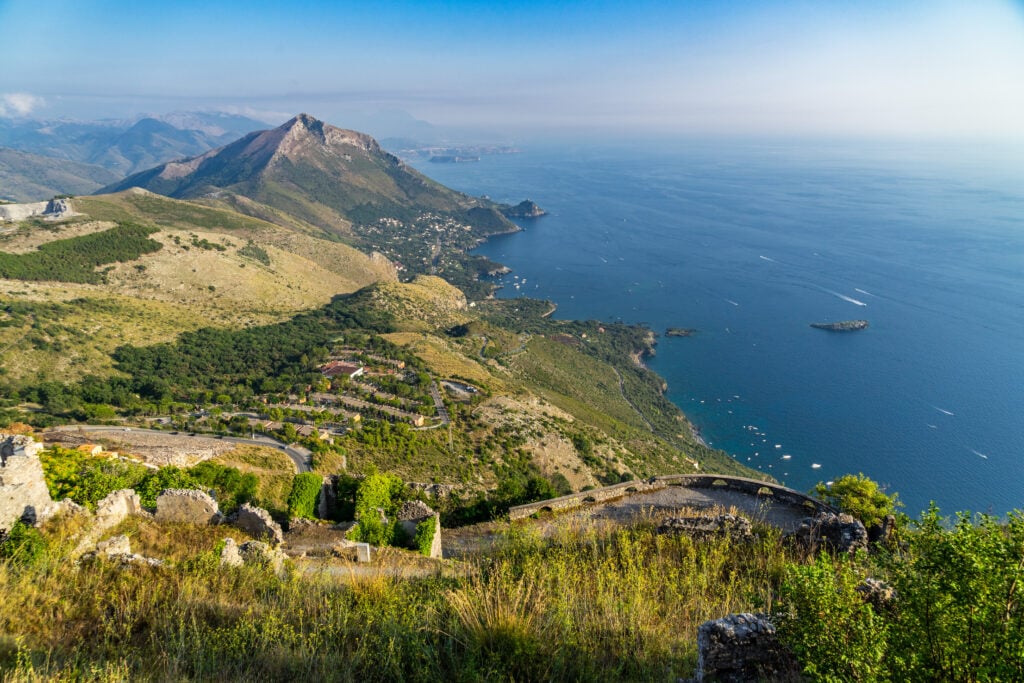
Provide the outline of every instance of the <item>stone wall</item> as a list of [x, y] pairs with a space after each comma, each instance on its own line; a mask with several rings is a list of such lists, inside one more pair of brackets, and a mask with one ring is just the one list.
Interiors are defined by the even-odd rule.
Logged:
[[405, 502], [398, 511], [396, 517], [400, 526], [409, 540], [409, 546], [414, 549], [419, 549], [415, 542], [415, 538], [419, 524], [427, 520], [432, 520], [434, 527], [432, 543], [428, 556], [432, 558], [442, 558], [442, 553], [440, 515], [422, 501], [415, 500]]
[[155, 516], [156, 522], [188, 523], [200, 525], [218, 524], [222, 519], [217, 502], [213, 498], [203, 491], [188, 489], [169, 489], [162, 492], [157, 499], [157, 511]]
[[44, 447], [30, 437], [22, 435], [1, 435], [0, 440], [0, 530], [8, 530], [21, 519], [32, 525], [49, 515], [55, 508], [47, 488], [38, 454]]
[[768, 498], [777, 503], [793, 506], [803, 506], [810, 512], [837, 512], [834, 508], [795, 490], [774, 483], [740, 477], [708, 474], [698, 475], [683, 474], [653, 477], [646, 480], [637, 480], [513, 507], [509, 511], [509, 518], [513, 520], [525, 518], [542, 511], [567, 510], [587, 504], [608, 501], [639, 493], [659, 490], [672, 486], [696, 489], [713, 489], [733, 491]]

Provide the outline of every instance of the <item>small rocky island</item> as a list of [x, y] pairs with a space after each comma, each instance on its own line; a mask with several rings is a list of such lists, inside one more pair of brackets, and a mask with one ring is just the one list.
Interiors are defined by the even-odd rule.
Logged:
[[831, 323], [811, 323], [810, 326], [817, 329], [821, 329], [836, 332], [848, 332], [866, 329], [869, 325], [868, 321], [864, 320], [850, 320]]
[[546, 215], [546, 211], [541, 208], [534, 202], [530, 200], [525, 200], [516, 205], [501, 210], [507, 218], [536, 218]]
[[670, 337], [689, 337], [695, 334], [697, 330], [693, 328], [688, 328], [670, 327], [666, 329], [665, 336]]

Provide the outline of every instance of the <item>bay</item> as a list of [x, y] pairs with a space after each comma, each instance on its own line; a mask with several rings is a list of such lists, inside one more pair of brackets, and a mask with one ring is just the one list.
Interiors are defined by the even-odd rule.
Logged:
[[[692, 338], [661, 338], [650, 367], [668, 380], [670, 398], [685, 411], [710, 444], [802, 491], [848, 472], [864, 472], [898, 493], [912, 516], [934, 501], [946, 512], [969, 510], [1001, 514], [1024, 505], [1024, 178], [1021, 157], [999, 150], [921, 144], [663, 140], [641, 142], [527, 146], [521, 154], [482, 157], [480, 163], [416, 165], [435, 180], [468, 193], [514, 203], [528, 196], [550, 212], [544, 218], [519, 222], [525, 231], [492, 239], [478, 251], [513, 268], [497, 295], [548, 298], [559, 305], [556, 317], [643, 322], [661, 333], [668, 327], [697, 328]], [[835, 333], [809, 328], [810, 323], [864, 318], [871, 322], [867, 331]]]

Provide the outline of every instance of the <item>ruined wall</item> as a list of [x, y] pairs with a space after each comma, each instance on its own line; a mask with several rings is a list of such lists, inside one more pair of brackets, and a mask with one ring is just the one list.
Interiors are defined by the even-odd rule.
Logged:
[[45, 483], [42, 467], [38, 455], [43, 446], [26, 435], [0, 435], [0, 530], [10, 529], [17, 521], [23, 519], [28, 523], [34, 524], [47, 516], [54, 506]]

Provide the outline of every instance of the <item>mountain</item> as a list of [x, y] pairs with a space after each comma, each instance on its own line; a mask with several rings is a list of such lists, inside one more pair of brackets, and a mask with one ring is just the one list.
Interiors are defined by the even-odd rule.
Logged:
[[131, 121], [110, 120], [98, 121], [46, 121], [34, 120], [0, 121], [0, 145], [25, 152], [102, 166], [120, 176], [138, 171], [168, 160], [195, 155], [222, 145], [264, 125], [260, 122], [237, 115], [199, 112], [179, 112], [160, 117], [148, 117]]
[[104, 193], [139, 187], [177, 199], [219, 198], [226, 192], [243, 196], [306, 221], [334, 235], [353, 235], [352, 224], [368, 225], [383, 220], [413, 221], [426, 212], [438, 212], [464, 221], [485, 235], [517, 229], [488, 202], [455, 192], [427, 178], [381, 148], [370, 135], [335, 127], [302, 113], [277, 128], [251, 133], [228, 145], [193, 158], [169, 162], [105, 187]]
[[59, 194], [88, 194], [117, 179], [116, 174], [100, 166], [43, 156], [0, 147], [0, 199], [19, 202], [29, 202], [45, 200]]

